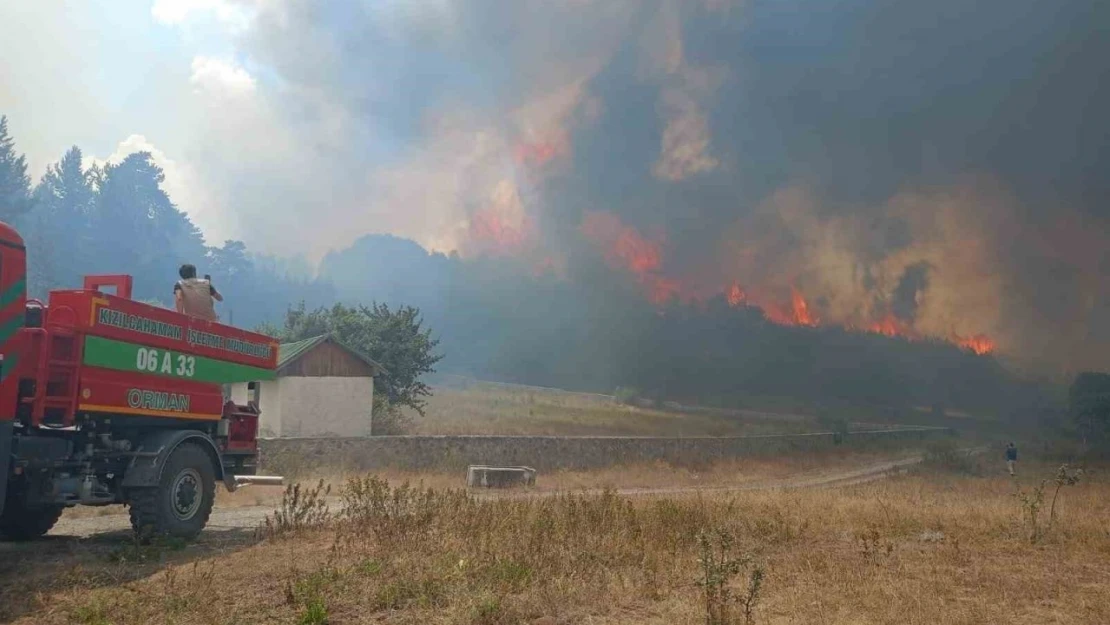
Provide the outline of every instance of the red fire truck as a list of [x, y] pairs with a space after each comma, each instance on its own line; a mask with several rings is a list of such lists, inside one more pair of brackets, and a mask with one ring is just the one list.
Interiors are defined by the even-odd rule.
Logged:
[[[87, 276], [81, 289], [51, 291], [46, 302], [26, 298], [26, 248], [16, 230], [0, 222], [0, 471], [0, 535], [10, 540], [32, 539], [47, 533], [67, 506], [124, 504], [129, 507], [132, 526], [141, 538], [157, 535], [193, 538], [203, 529], [211, 512], [217, 480], [233, 491], [240, 484], [257, 481], [258, 382], [274, 377], [279, 345], [272, 338], [131, 300], [131, 276]], [[251, 395], [243, 405], [225, 398], [224, 385], [247, 383]]]

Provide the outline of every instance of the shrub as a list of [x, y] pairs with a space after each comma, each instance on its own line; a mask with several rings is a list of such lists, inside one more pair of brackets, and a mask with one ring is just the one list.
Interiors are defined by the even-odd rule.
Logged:
[[925, 467], [938, 471], [969, 475], [976, 475], [981, 473], [981, 467], [970, 451], [960, 449], [956, 440], [948, 438], [931, 441], [927, 446], [924, 453], [923, 462]]
[[[1022, 518], [1029, 532], [1028, 536], [1031, 543], [1036, 543], [1046, 536], [1051, 530], [1056, 520], [1056, 505], [1061, 490], [1066, 486], [1073, 486], [1079, 483], [1085, 474], [1083, 470], [1070, 467], [1066, 464], [1060, 466], [1052, 480], [1043, 480], [1029, 491], [1019, 490], [1014, 494], [1021, 503], [1023, 512]], [[1043, 507], [1046, 487], [1051, 483], [1055, 485], [1050, 506], [1049, 520], [1046, 526], [1040, 522], [1041, 511]]]
[[638, 389], [631, 387], [618, 386], [614, 392], [614, 396], [617, 402], [627, 405], [635, 405], [640, 393]]
[[[704, 532], [699, 535], [701, 578], [697, 583], [703, 593], [706, 625], [729, 625], [738, 621], [732, 612], [734, 604], [739, 607], [748, 625], [754, 622], [754, 611], [762, 589], [765, 570], [748, 555], [737, 557], [733, 555], [733, 538], [726, 532], [717, 530], [712, 532]], [[747, 583], [741, 594], [734, 594], [731, 586], [735, 577], [746, 572]]]
[[325, 487], [324, 481], [320, 480], [316, 487], [310, 488], [302, 488], [300, 483], [289, 484], [286, 488], [279, 508], [265, 518], [262, 530], [265, 537], [274, 537], [324, 525], [331, 517], [326, 500], [330, 492], [330, 485]]
[[389, 402], [387, 398], [375, 394], [373, 401], [373, 411], [371, 419], [371, 436], [378, 436], [401, 435], [411, 432], [413, 425], [413, 419], [398, 406]]

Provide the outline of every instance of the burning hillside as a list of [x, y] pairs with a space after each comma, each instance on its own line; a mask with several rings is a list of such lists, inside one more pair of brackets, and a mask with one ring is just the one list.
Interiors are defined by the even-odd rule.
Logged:
[[600, 251], [610, 268], [624, 272], [641, 287], [647, 300], [656, 305], [665, 304], [674, 299], [690, 302], [703, 302], [712, 297], [722, 296], [732, 308], [749, 306], [758, 308], [768, 321], [783, 326], [817, 327], [824, 325], [838, 325], [848, 330], [874, 333], [914, 341], [928, 336], [945, 340], [980, 355], [992, 353], [996, 347], [993, 340], [981, 332], [964, 338], [955, 333], [931, 335], [914, 327], [912, 319], [902, 319], [888, 311], [879, 318], [871, 321], [848, 317], [837, 318], [831, 311], [818, 312], [800, 288], [792, 283], [780, 287], [764, 282], [746, 286], [737, 281], [715, 290], [700, 288], [706, 281], [688, 283], [665, 274], [666, 236], [647, 237], [635, 228], [625, 224], [614, 214], [603, 212], [587, 212], [579, 230]]

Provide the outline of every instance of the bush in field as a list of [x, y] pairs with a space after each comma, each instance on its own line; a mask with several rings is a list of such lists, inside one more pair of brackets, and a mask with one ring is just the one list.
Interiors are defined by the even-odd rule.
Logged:
[[388, 398], [382, 395], [375, 395], [373, 399], [373, 410], [371, 424], [371, 435], [376, 436], [403, 435], [411, 431], [414, 420], [397, 405], [390, 402]]
[[1100, 454], [1110, 454], [1110, 399], [1110, 373], [1085, 372], [1078, 375], [1069, 390], [1069, 411], [1073, 423], [1079, 435]]
[[[699, 537], [701, 576], [697, 583], [703, 592], [706, 625], [730, 625], [739, 621], [732, 610], [738, 607], [744, 616], [744, 622], [749, 625], [754, 622], [754, 610], [762, 589], [764, 569], [749, 556], [736, 556], [733, 552], [733, 538], [729, 533], [718, 530], [713, 532], [702, 532]], [[736, 594], [732, 588], [733, 580], [742, 573], [747, 573], [747, 583], [742, 593]]]
[[[1056, 512], [1057, 502], [1060, 492], [1064, 487], [1077, 485], [1084, 476], [1084, 471], [1065, 464], [1060, 466], [1051, 480], [1045, 479], [1028, 491], [1018, 490], [1015, 495], [1022, 505], [1022, 518], [1029, 532], [1029, 539], [1031, 543], [1036, 543], [1050, 532], [1056, 520]], [[1047, 525], [1041, 522], [1041, 513], [1044, 503], [1046, 489], [1050, 484], [1054, 484]]]
[[930, 442], [926, 448], [924, 454], [923, 465], [931, 469], [946, 472], [969, 475], [977, 475], [981, 473], [981, 467], [969, 451], [960, 449], [955, 439], [941, 439]]
[[330, 494], [330, 486], [325, 486], [324, 481], [320, 480], [316, 487], [302, 488], [300, 483], [289, 484], [286, 488], [279, 508], [265, 518], [262, 532], [265, 537], [275, 537], [324, 525], [331, 517], [325, 498]]
[[358, 529], [372, 531], [383, 537], [394, 539], [421, 531], [433, 525], [437, 518], [450, 518], [453, 510], [463, 507], [467, 500], [464, 491], [441, 491], [413, 487], [406, 483], [393, 488], [383, 479], [371, 476], [349, 478], [342, 490], [341, 495], [343, 504], [341, 517], [344, 521]]
[[837, 415], [826, 409], [822, 409], [818, 414], [817, 419], [818, 424], [823, 428], [833, 433], [834, 441], [835, 444], [841, 444], [845, 439], [849, 432], [849, 421], [844, 417]]
[[639, 389], [621, 386], [616, 388], [614, 392], [614, 396], [617, 401], [622, 404], [631, 405], [635, 404], [640, 395]]

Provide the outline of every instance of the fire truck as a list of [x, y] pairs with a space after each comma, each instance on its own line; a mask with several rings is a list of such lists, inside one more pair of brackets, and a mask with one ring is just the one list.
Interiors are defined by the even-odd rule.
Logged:
[[[130, 275], [87, 276], [81, 289], [51, 291], [45, 302], [26, 297], [26, 248], [18, 232], [0, 222], [0, 471], [0, 536], [10, 540], [29, 540], [49, 532], [67, 506], [127, 505], [133, 530], [144, 540], [158, 535], [192, 539], [205, 527], [212, 509], [217, 481], [230, 491], [249, 483], [280, 483], [280, 478], [257, 476], [260, 381], [274, 378], [279, 346], [273, 338], [132, 300]], [[224, 388], [242, 382], [250, 389], [244, 404], [230, 400]]]

